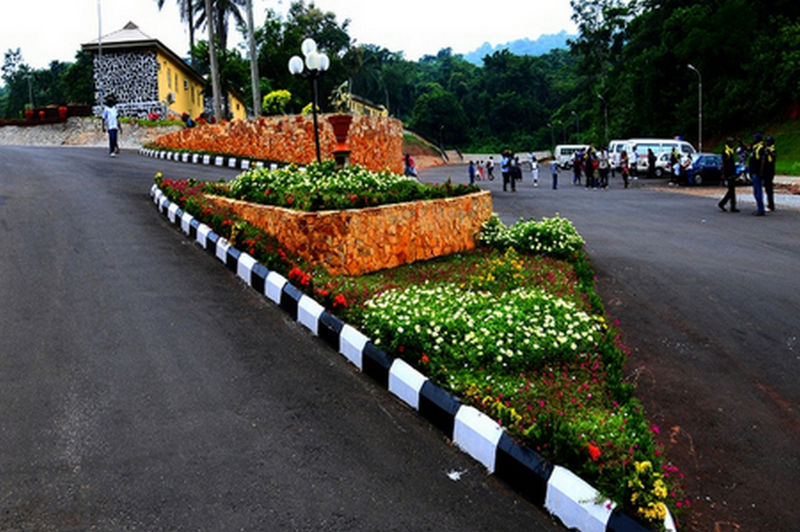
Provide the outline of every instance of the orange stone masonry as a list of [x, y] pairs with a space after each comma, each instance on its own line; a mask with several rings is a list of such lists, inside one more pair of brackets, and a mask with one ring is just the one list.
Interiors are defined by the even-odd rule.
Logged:
[[490, 191], [482, 191], [459, 197], [403, 203], [360, 209], [308, 212], [258, 204], [209, 195], [208, 199], [216, 204], [230, 207], [238, 216], [273, 236], [289, 251], [314, 264], [324, 265], [333, 274], [358, 275], [475, 248], [475, 237], [481, 226], [493, 213]]
[[[187, 149], [191, 151], [203, 151], [255, 158], [278, 162], [291, 162], [299, 164], [308, 164], [316, 159], [312, 117], [303, 115], [266, 117], [247, 120], [236, 120], [220, 124], [210, 124], [184, 129], [159, 137], [155, 142], [158, 146], [176, 149]], [[398, 174], [403, 172], [402, 122], [391, 118], [354, 115], [349, 130], [347, 143], [352, 151], [350, 157], [351, 163], [363, 166], [374, 171], [388, 170]], [[320, 115], [318, 123], [322, 160], [333, 159], [332, 154], [337, 145], [332, 126], [326, 118], [331, 115]]]

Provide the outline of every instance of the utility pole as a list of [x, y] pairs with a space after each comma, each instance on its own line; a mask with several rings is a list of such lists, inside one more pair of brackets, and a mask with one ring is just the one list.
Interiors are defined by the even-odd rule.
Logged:
[[702, 77], [700, 71], [695, 67], [691, 64], [688, 64], [687, 67], [696, 73], [698, 77], [698, 145], [698, 151], [701, 152], [703, 151], [702, 137]]
[[249, 35], [250, 60], [251, 70], [252, 95], [253, 99], [253, 111], [256, 118], [261, 117], [262, 106], [259, 82], [259, 74], [256, 51], [254, 32], [254, 26], [252, 0], [247, 0], [248, 31]]
[[211, 4], [211, 0], [205, 0], [205, 5], [206, 11], [209, 42], [209, 49], [212, 83], [212, 95], [214, 103], [214, 116], [217, 123], [222, 120], [221, 101], [222, 93], [220, 85], [218, 62], [216, 51], [215, 39], [213, 26], [214, 24]]
[[99, 105], [102, 107], [104, 103], [104, 89], [102, 81], [102, 34], [101, 11], [101, 0], [97, 0], [98, 31], [98, 51], [97, 74], [97, 80], [99, 101]]

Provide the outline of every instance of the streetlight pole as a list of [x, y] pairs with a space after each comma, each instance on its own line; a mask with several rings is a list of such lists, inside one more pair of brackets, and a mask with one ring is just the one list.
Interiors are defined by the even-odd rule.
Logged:
[[698, 77], [698, 144], [699, 152], [703, 152], [702, 143], [702, 77], [700, 71], [695, 67], [692, 64], [688, 64], [687, 67], [696, 73]]
[[572, 112], [571, 110], [571, 114], [575, 116], [576, 120], [576, 134], [579, 134], [580, 132], [579, 117], [577, 113], [573, 110]]
[[604, 110], [604, 119], [605, 133], [604, 140], [607, 145], [609, 140], [608, 131], [608, 107], [606, 99], [599, 93], [597, 93], [597, 97], [602, 101]]
[[[317, 115], [317, 104], [318, 100], [317, 79], [320, 75], [328, 69], [330, 63], [327, 54], [317, 52], [317, 44], [312, 38], [306, 38], [301, 45], [301, 51], [305, 57], [305, 61], [300, 57], [295, 55], [289, 60], [288, 67], [291, 74], [296, 75], [310, 79], [312, 88], [313, 99], [312, 104], [312, 110], [315, 140], [317, 162], [321, 164], [321, 155], [318, 128]], [[304, 64], [306, 68], [304, 72]]]
[[550, 129], [551, 137], [551, 146], [553, 146], [555, 145], [554, 136], [553, 125], [552, 123], [548, 123], [547, 125]]

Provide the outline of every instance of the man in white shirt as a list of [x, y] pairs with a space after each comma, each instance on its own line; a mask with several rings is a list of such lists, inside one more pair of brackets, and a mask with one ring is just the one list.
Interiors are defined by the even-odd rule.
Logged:
[[106, 98], [106, 105], [103, 111], [103, 129], [108, 131], [110, 156], [115, 157], [120, 151], [118, 144], [118, 136], [122, 131], [118, 116], [118, 112], [116, 106], [117, 101], [115, 96], [112, 94]]

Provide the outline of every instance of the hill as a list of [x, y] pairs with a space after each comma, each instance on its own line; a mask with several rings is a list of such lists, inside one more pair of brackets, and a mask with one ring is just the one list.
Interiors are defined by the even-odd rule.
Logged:
[[554, 49], [566, 49], [568, 39], [576, 37], [563, 30], [557, 34], [542, 35], [537, 40], [524, 39], [520, 39], [501, 44], [494, 46], [487, 42], [483, 43], [480, 47], [475, 50], [463, 55], [464, 59], [478, 66], [482, 66], [483, 57], [498, 51], [506, 49], [516, 55], [531, 55], [536, 56], [545, 54]]

